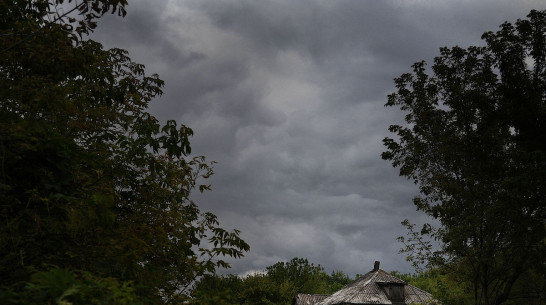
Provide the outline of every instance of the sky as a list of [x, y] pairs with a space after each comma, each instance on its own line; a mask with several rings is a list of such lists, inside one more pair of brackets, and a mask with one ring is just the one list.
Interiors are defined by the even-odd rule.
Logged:
[[394, 92], [394, 78], [411, 71], [412, 63], [424, 60], [430, 63], [442, 47], [482, 45], [481, 35], [487, 31], [494, 31], [505, 21], [513, 22], [526, 16], [531, 9], [546, 9], [546, 2], [542, 0], [195, 0], [134, 0], [129, 3], [127, 17], [105, 16], [91, 37], [106, 46], [127, 49], [134, 61], [145, 65], [148, 74], [156, 73], [165, 81], [164, 94], [150, 103], [150, 112], [161, 121], [172, 119], [193, 129], [195, 134], [191, 140], [193, 153], [206, 156], [209, 161], [216, 161], [211, 192], [192, 196], [202, 210], [217, 214], [222, 228], [241, 230], [241, 236], [252, 248], [242, 259], [230, 260], [232, 268], [223, 273], [245, 274], [260, 271], [273, 264], [299, 257], [324, 267], [327, 272], [338, 270], [350, 275], [362, 274], [372, 269], [374, 261], [381, 261], [381, 268], [388, 271], [415, 272], [399, 249], [403, 246], [396, 238], [407, 233], [401, 223], [405, 218], [417, 224], [432, 221], [413, 207], [412, 198], [418, 194], [418, 187], [398, 174], [398, 170], [379, 156], [385, 149], [381, 140], [389, 136], [388, 125], [402, 123], [403, 114], [398, 108], [384, 107], [388, 94]]

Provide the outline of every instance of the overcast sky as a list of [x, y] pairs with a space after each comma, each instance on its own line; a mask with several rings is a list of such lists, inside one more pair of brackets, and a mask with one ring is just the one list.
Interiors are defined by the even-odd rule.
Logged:
[[497, 29], [501, 23], [525, 17], [531, 9], [546, 9], [544, 0], [452, 0], [277, 0], [189, 0], [132, 0], [125, 18], [110, 16], [103, 18], [93, 36], [107, 47], [120, 47], [128, 50], [133, 60], [145, 65], [149, 74], [156, 73], [165, 81], [164, 95], [151, 104], [150, 111], [160, 120], [174, 119], [194, 129], [192, 151], [217, 162], [211, 182], [214, 191], [193, 197], [201, 209], [216, 214], [223, 228], [242, 230], [241, 236], [252, 246], [245, 258], [233, 261], [230, 273], [244, 274], [295, 257], [306, 258], [330, 271], [339, 270], [351, 275], [372, 270], [374, 260], [380, 260], [382, 269], [414, 272], [403, 254], [398, 254], [401, 245], [395, 238], [406, 233], [400, 222], [406, 218], [419, 223], [427, 220], [421, 213], [416, 211], [411, 200], [417, 193], [417, 187], [398, 175], [398, 171], [380, 157], [389, 124], [400, 122], [403, 115], [398, 109], [384, 107], [386, 96], [394, 90], [393, 78], [410, 71], [413, 63], [422, 60], [431, 61], [442, 46], [458, 46], [481, 45], [482, 32]]

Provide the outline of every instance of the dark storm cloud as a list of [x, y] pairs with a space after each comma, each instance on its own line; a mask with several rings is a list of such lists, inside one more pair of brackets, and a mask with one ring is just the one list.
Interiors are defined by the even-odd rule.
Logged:
[[226, 228], [239, 228], [252, 249], [245, 258], [234, 261], [232, 272], [242, 273], [263, 269], [268, 265], [297, 256], [322, 265], [328, 270], [342, 270], [350, 274], [363, 273], [372, 268], [373, 260], [381, 260], [385, 270], [411, 271], [403, 256], [396, 253], [400, 247], [395, 238], [406, 233], [400, 223], [406, 217], [419, 224], [428, 220], [416, 211], [410, 200], [418, 191], [411, 182], [397, 176], [399, 172], [379, 157], [383, 149], [381, 142], [390, 124], [400, 122], [403, 116], [398, 110], [385, 108], [386, 95], [393, 91], [393, 78], [411, 70], [412, 63], [422, 60], [431, 62], [441, 46], [481, 44], [480, 36], [484, 31], [495, 30], [503, 21], [523, 18], [531, 8], [546, 8], [540, 1], [456, 1], [398, 0], [386, 1], [266, 0], [186, 1], [131, 1], [126, 19], [107, 17], [100, 24], [95, 37], [110, 47], [128, 48], [134, 61], [146, 64], [148, 73], [158, 73], [166, 82], [163, 96], [151, 105], [151, 112], [162, 120], [175, 119], [194, 129], [193, 151], [217, 162], [211, 182], [214, 191], [194, 197], [201, 208], [215, 213]]

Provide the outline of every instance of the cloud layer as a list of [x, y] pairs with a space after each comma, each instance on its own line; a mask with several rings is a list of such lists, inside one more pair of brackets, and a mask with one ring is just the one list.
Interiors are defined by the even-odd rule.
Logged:
[[373, 260], [380, 260], [386, 270], [413, 271], [400, 253], [396, 237], [405, 233], [399, 222], [406, 218], [418, 223], [428, 220], [412, 206], [411, 199], [417, 192], [416, 187], [398, 175], [398, 171], [379, 158], [383, 149], [381, 140], [388, 135], [387, 126], [401, 121], [402, 112], [384, 107], [387, 95], [394, 90], [393, 79], [410, 70], [411, 63], [422, 60], [431, 61], [441, 46], [465, 46], [481, 44], [480, 36], [485, 31], [497, 29], [502, 22], [524, 18], [531, 9], [546, 9], [542, 1], [513, 1], [509, 0], [465, 1], [390, 0], [382, 1], [272, 0], [180, 1], [159, 0], [155, 1], [131, 1], [126, 18], [104, 17], [93, 37], [108, 46], [129, 49], [133, 60], [145, 64], [149, 73], [157, 73], [166, 81], [165, 94], [151, 105], [151, 112], [161, 120], [174, 119], [194, 129], [193, 151], [217, 162], [212, 192], [194, 197], [201, 207], [216, 214], [225, 228], [239, 228], [252, 249], [245, 258], [233, 262], [233, 273], [244, 273], [296, 257], [303, 257], [330, 270], [341, 270], [352, 275], [366, 272], [373, 267]]

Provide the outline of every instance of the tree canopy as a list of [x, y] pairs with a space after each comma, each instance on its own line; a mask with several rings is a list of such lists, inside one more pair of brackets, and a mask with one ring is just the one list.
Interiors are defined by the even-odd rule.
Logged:
[[279, 262], [267, 267], [264, 273], [259, 273], [246, 276], [228, 275], [224, 276], [210, 275], [200, 279], [192, 292], [193, 303], [202, 305], [207, 304], [267, 304], [288, 305], [292, 303], [296, 293], [321, 294], [331, 294], [350, 283], [353, 279], [341, 271], [335, 271], [328, 275], [320, 265], [316, 265], [303, 258], [294, 258], [287, 262]]
[[96, 26], [96, 19], [109, 12], [125, 15], [126, 0], [86, 0], [80, 1], [46, 0], [22, 1], [0, 1], [0, 208], [2, 219], [0, 230], [1, 302], [21, 303], [74, 302], [78, 304], [113, 304], [122, 303], [169, 304], [184, 301], [188, 286], [198, 277], [230, 265], [220, 257], [240, 257], [250, 248], [239, 236], [239, 231], [227, 231], [220, 227], [215, 214], [202, 212], [189, 196], [193, 190], [205, 191], [211, 188], [204, 182], [213, 173], [211, 164], [202, 156], [192, 157], [189, 139], [193, 133], [190, 128], [173, 121], [162, 124], [147, 111], [148, 104], [162, 93], [163, 81], [156, 75], [146, 75], [143, 65], [132, 62], [125, 49], [107, 49], [85, 36]]
[[[426, 224], [419, 233], [408, 221], [404, 222], [411, 230], [409, 239], [402, 239], [406, 244], [410, 259], [417, 263], [424, 262], [430, 267], [449, 267], [458, 275], [472, 283], [475, 304], [500, 304], [520, 297], [535, 298], [544, 293], [544, 286], [523, 285], [536, 287], [533, 293], [519, 294], [517, 287], [534, 275], [544, 278], [546, 269], [543, 255], [546, 249], [546, 11], [531, 11], [527, 17], [514, 23], [505, 22], [497, 32], [488, 32], [483, 35], [485, 46], [464, 48], [441, 48], [430, 69], [422, 62], [414, 63], [412, 72], [404, 74], [395, 80], [396, 92], [388, 96], [387, 107], [399, 107], [405, 114], [406, 125], [392, 125], [389, 129], [396, 137], [383, 140], [387, 150], [381, 156], [400, 169], [400, 173], [418, 184], [421, 195], [413, 199], [417, 209], [438, 220], [441, 227], [435, 228]], [[441, 248], [435, 249], [426, 236], [440, 242]]]

